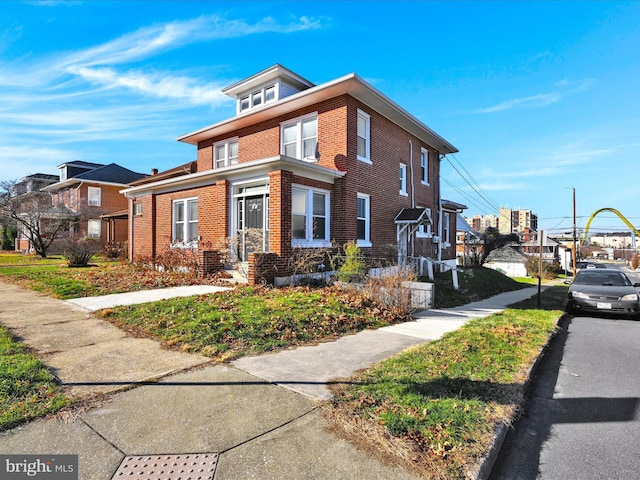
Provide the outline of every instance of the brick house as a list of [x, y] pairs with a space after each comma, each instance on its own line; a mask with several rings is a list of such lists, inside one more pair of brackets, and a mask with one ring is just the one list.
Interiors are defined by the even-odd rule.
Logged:
[[[280, 65], [276, 65], [222, 90], [236, 100], [236, 116], [182, 136], [178, 140], [196, 146], [198, 155], [195, 161], [131, 183], [123, 192], [130, 200], [129, 259], [159, 255], [164, 249], [178, 246], [195, 248], [201, 256], [225, 238], [236, 237], [238, 259], [249, 262], [250, 281], [256, 258], [268, 263], [277, 277], [289, 274], [286, 261], [298, 249], [321, 249], [355, 239], [365, 254], [373, 257], [387, 255], [391, 247], [397, 260], [403, 264], [411, 257], [422, 256], [455, 264], [456, 214], [442, 212], [439, 177], [441, 156], [458, 151], [451, 144], [357, 75], [351, 74], [317, 86]], [[249, 232], [258, 233], [257, 242], [248, 240]]]
[[113, 163], [108, 165], [79, 161], [71, 161], [59, 165], [59, 181], [41, 189], [51, 194], [54, 207], [63, 208], [79, 218], [79, 222], [74, 226], [74, 232], [93, 238], [99, 239], [102, 243], [113, 242], [124, 242], [128, 240], [127, 216], [128, 200], [119, 192], [131, 182], [147, 176], [145, 174], [137, 173]]

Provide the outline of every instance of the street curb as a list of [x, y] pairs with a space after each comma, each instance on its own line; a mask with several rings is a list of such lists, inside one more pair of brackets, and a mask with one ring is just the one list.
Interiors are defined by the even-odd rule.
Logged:
[[[474, 480], [487, 480], [491, 473], [499, 455], [510, 427], [509, 425], [501, 424], [497, 428], [492, 444], [486, 455], [482, 457], [476, 466], [477, 469], [475, 473], [471, 472], [470, 478]], [[560, 332], [562, 328], [561, 323], [568, 315], [564, 314], [557, 319], [557, 328], [549, 337], [545, 345], [540, 350], [538, 355], [528, 371], [527, 378], [524, 383], [522, 403], [518, 407], [519, 412], [526, 406], [528, 394], [533, 382], [533, 378], [537, 371], [551, 344]]]

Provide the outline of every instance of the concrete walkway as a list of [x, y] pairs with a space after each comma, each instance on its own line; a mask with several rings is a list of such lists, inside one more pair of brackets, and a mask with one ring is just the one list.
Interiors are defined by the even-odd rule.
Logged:
[[[64, 421], [58, 418], [37, 420], [0, 434], [0, 451], [4, 454], [70, 454], [79, 455], [79, 478], [90, 480], [121, 478], [176, 478], [177, 474], [159, 476], [157, 468], [201, 469], [203, 478], [228, 479], [269, 479], [298, 478], [337, 479], [401, 479], [414, 477], [402, 468], [387, 464], [330, 433], [315, 400], [329, 398], [328, 385], [337, 378], [349, 376], [358, 370], [417, 343], [435, 339], [474, 317], [487, 315], [517, 301], [535, 295], [536, 289], [527, 288], [459, 309], [424, 312], [416, 321], [342, 338], [337, 341], [262, 356], [242, 358], [230, 365], [214, 365], [205, 357], [161, 349], [156, 341], [130, 337], [116, 327], [89, 314], [91, 310], [146, 300], [151, 296], [137, 297], [140, 293], [64, 302], [0, 282], [0, 320], [36, 351], [74, 396], [79, 397], [101, 393], [112, 393], [90, 410], [78, 411]], [[163, 294], [179, 294], [180, 290], [164, 289]]]

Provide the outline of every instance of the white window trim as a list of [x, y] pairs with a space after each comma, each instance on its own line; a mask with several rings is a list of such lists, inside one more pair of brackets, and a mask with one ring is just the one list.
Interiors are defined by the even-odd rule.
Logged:
[[[233, 138], [227, 139], [223, 141], [217, 142], [213, 146], [213, 169], [219, 168], [223, 168], [231, 165], [229, 158], [229, 145], [232, 143], [238, 143], [238, 136]], [[224, 165], [220, 166], [217, 165], [219, 159], [216, 156], [217, 147], [221, 147], [219, 146], [224, 146], [225, 157], [224, 160]], [[238, 159], [236, 159], [236, 163], [232, 165], [238, 164]]]
[[[362, 217], [365, 221], [365, 239], [360, 239], [356, 238], [357, 245], [361, 247], [372, 247], [371, 236], [371, 210], [370, 195], [362, 193], [357, 193], [357, 199], [365, 199], [365, 209], [366, 207], [365, 217]], [[358, 221], [361, 217], [357, 216], [357, 210], [356, 212], [356, 218]]]
[[400, 189], [399, 190], [399, 194], [403, 196], [408, 196], [407, 183], [407, 165], [403, 163], [399, 163], [399, 171], [400, 172], [404, 172], [403, 173], [401, 177], [399, 173], [399, 178], [401, 181]]
[[[95, 206], [100, 207], [101, 205], [101, 187], [96, 187], [88, 186], [87, 195], [87, 202], [88, 206]], [[92, 196], [95, 197], [97, 196], [97, 201], [92, 201]], [[94, 194], [92, 195], [91, 191], [92, 192], [93, 190]]]
[[295, 125], [297, 130], [296, 151], [296, 156], [294, 158], [306, 161], [316, 161], [315, 155], [312, 157], [303, 158], [303, 152], [304, 148], [303, 143], [302, 128], [302, 124], [308, 120], [315, 119], [316, 121], [316, 152], [317, 150], [317, 144], [319, 135], [317, 122], [318, 118], [318, 112], [313, 112], [313, 113], [283, 122], [280, 125], [280, 149], [281, 155], [285, 155], [284, 134], [284, 129]]
[[137, 216], [142, 215], [142, 203], [134, 203], [133, 206], [133, 214]]
[[[307, 186], [297, 184], [293, 184], [292, 189], [304, 190], [306, 193], [305, 215], [306, 219], [305, 231], [306, 239], [292, 239], [292, 247], [325, 248], [331, 246], [330, 237], [330, 220], [331, 216], [330, 205], [331, 204], [330, 193], [328, 190], [319, 189]], [[313, 239], [313, 193], [319, 193], [325, 195], [325, 239]]]
[[[366, 127], [365, 138], [366, 144], [365, 148], [366, 152], [366, 156], [357, 155], [357, 159], [366, 163], [372, 164], [370, 152], [371, 140], [371, 116], [358, 108], [357, 113], [358, 119], [361, 118], [365, 119], [366, 123]], [[357, 124], [356, 126], [356, 143], [358, 138], [360, 138], [357, 132]], [[357, 143], [356, 145], [356, 152], [357, 150]]]
[[[426, 179], [425, 178], [421, 178], [421, 184], [429, 186], [429, 153], [428, 149], [422, 148], [421, 149], [421, 168], [424, 168]], [[426, 160], [426, 165], [423, 165], [422, 162], [423, 158], [427, 159]], [[424, 153], [424, 157], [423, 156]]]
[[[172, 215], [171, 219], [172, 229], [172, 242], [170, 246], [180, 248], [190, 248], [197, 247], [198, 240], [192, 241], [186, 241], [180, 242], [176, 241], [176, 222], [175, 218], [176, 210], [176, 205], [180, 203], [184, 204], [184, 221], [182, 226], [183, 230], [183, 238], [187, 238], [189, 229], [188, 226], [192, 223], [199, 223], [197, 218], [195, 221], [189, 219], [189, 210], [188, 206], [190, 201], [194, 201], [198, 202], [198, 197], [190, 197], [188, 198], [172, 200]], [[201, 237], [198, 233], [198, 239]], [[198, 209], [199, 211], [199, 204]]]
[[[431, 224], [424, 224], [420, 225], [416, 233], [416, 237], [419, 238], [432, 238], [433, 236], [432, 230], [431, 228]], [[426, 208], [428, 214], [431, 219], [431, 210], [430, 208]], [[425, 226], [427, 227], [425, 231]]]

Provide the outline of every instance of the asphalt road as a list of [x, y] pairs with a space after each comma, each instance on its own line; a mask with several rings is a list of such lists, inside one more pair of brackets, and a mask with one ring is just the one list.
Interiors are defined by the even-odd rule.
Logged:
[[563, 330], [554, 340], [550, 350], [541, 365], [530, 391], [530, 397], [524, 416], [509, 433], [489, 480], [612, 479], [640, 479], [640, 341], [640, 321], [615, 318], [569, 317], [563, 318]]

